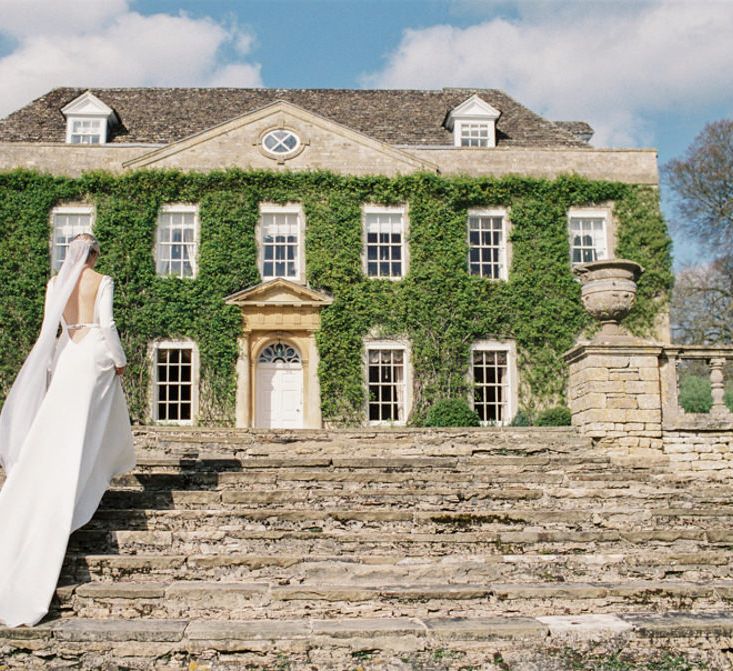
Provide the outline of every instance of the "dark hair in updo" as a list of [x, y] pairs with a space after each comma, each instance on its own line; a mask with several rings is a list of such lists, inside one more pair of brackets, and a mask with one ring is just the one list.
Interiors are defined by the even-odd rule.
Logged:
[[99, 256], [100, 252], [100, 246], [98, 241], [95, 236], [90, 233], [83, 232], [85, 233], [80, 233], [73, 237], [69, 242], [73, 242], [74, 240], [81, 239], [90, 241], [90, 247], [88, 255], [86, 261], [90, 261], [94, 257]]

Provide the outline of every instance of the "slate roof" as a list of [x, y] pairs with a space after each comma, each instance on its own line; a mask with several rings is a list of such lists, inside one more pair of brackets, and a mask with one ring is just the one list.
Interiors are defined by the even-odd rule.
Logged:
[[586, 122], [582, 121], [556, 121], [553, 123], [568, 131], [577, 138], [586, 142], [590, 140], [594, 133], [594, 129]]
[[408, 90], [229, 88], [56, 88], [0, 121], [0, 142], [65, 142], [65, 119], [60, 110], [88, 89], [116, 112], [121, 123], [107, 140], [112, 143], [170, 143], [241, 115], [261, 108], [277, 100], [285, 100], [382, 141], [395, 145], [452, 145], [452, 135], [443, 125], [448, 112], [475, 93], [502, 113], [497, 123], [497, 145], [530, 147], [547, 146], [583, 147], [589, 146], [566, 129], [537, 115], [501, 91], [493, 89], [445, 88], [441, 90]]

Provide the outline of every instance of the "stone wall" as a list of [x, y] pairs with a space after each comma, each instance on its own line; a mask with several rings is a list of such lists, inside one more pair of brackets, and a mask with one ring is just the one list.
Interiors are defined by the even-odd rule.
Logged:
[[563, 174], [577, 174], [590, 179], [604, 179], [635, 184], [658, 185], [657, 152], [651, 149], [622, 149], [516, 148], [494, 148], [488, 151], [456, 148], [440, 148], [420, 149], [411, 147], [404, 149], [417, 157], [429, 160], [438, 165], [443, 175], [462, 174], [473, 176], [503, 176], [511, 174], [551, 179]]
[[663, 452], [668, 458], [671, 466], [676, 472], [706, 478], [728, 478], [733, 477], [733, 430], [702, 431], [698, 430], [665, 430], [663, 436]]
[[408, 161], [415, 157], [414, 166], [398, 158], [399, 152], [386, 145], [381, 153], [376, 142], [369, 146], [357, 142], [354, 134], [344, 130], [339, 138], [314, 125], [309, 132], [310, 145], [295, 159], [282, 166], [263, 156], [254, 144], [258, 133], [251, 132], [248, 138], [239, 137], [245, 130], [234, 129], [229, 133], [213, 133], [210, 139], [200, 138], [184, 151], [168, 152], [154, 146], [93, 146], [28, 143], [0, 143], [0, 170], [24, 168], [74, 177], [85, 171], [102, 169], [117, 173], [125, 171], [125, 163], [135, 167], [136, 160], [159, 149], [160, 161], [144, 162], [147, 167], [176, 167], [181, 169], [206, 171], [231, 166], [282, 169], [326, 169], [342, 174], [393, 174], [436, 169], [443, 175], [495, 176], [499, 177], [512, 174], [551, 179], [564, 174], [576, 174], [591, 179], [603, 179], [636, 184], [658, 184], [656, 152], [652, 150], [548, 149], [497, 148], [479, 151], [456, 148], [428, 149], [402, 148], [403, 156]]
[[574, 425], [585, 435], [600, 439], [612, 440], [616, 445], [631, 448], [648, 448], [661, 449], [662, 425], [659, 358], [662, 349], [662, 345], [631, 342], [624, 344], [597, 344], [579, 345], [565, 355], [569, 365], [568, 399]]
[[0, 170], [10, 170], [20, 168], [36, 170], [53, 174], [74, 177], [80, 176], [83, 172], [93, 170], [105, 170], [115, 173], [122, 172], [122, 163], [152, 149], [140, 146], [128, 147], [26, 143], [0, 143]]
[[677, 362], [686, 355], [711, 363], [713, 389], [723, 389], [723, 380], [716, 377], [724, 366], [719, 362], [733, 358], [733, 347], [687, 347], [648, 342], [630, 337], [622, 337], [604, 342], [580, 343], [564, 355], [569, 366], [568, 400], [573, 424], [582, 434], [592, 438], [618, 460], [634, 460], [643, 463], [665, 461], [674, 472], [684, 476], [712, 478], [727, 478], [733, 476], [733, 415], [722, 404], [722, 390], [716, 394], [720, 397], [709, 413], [686, 413], [679, 407], [677, 389]]

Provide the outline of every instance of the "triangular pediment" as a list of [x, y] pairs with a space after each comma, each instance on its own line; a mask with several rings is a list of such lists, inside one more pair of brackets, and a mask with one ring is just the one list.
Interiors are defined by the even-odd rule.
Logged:
[[231, 294], [224, 299], [227, 304], [241, 306], [313, 306], [324, 307], [332, 303], [333, 298], [325, 293], [316, 291], [282, 278], [276, 278]]
[[76, 98], [66, 105], [61, 111], [66, 116], [72, 115], [75, 116], [102, 116], [109, 117], [114, 113], [112, 109], [89, 91], [87, 91]]
[[[437, 165], [427, 160], [418, 158], [407, 152], [284, 100], [277, 100], [257, 110], [249, 112], [123, 163], [123, 167], [130, 169], [150, 166], [202, 170], [230, 167], [275, 169], [282, 166], [295, 170], [323, 169], [352, 174], [390, 174], [420, 171], [437, 172]], [[263, 138], [274, 129], [287, 129], [293, 131], [299, 138], [298, 151], [289, 156], [275, 156], [264, 149]]]
[[471, 119], [493, 121], [499, 118], [501, 112], [475, 94], [450, 111], [446, 120], [446, 127], [452, 130], [455, 119]]

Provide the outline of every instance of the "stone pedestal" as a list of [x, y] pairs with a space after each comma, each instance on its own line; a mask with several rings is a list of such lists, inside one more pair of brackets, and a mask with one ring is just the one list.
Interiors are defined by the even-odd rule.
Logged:
[[618, 447], [662, 449], [662, 411], [660, 377], [660, 359], [664, 345], [629, 337], [608, 342], [580, 343], [564, 355], [569, 367], [568, 401], [572, 414], [572, 422], [582, 434], [601, 439], [610, 439]]

